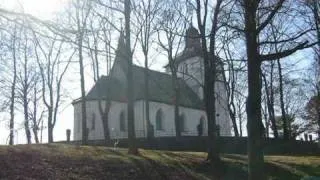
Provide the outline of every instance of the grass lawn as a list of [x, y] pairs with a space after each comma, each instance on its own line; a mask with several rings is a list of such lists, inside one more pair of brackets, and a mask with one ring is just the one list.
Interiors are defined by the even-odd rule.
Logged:
[[[236, 180], [247, 179], [247, 156], [231, 154], [223, 154], [222, 157], [224, 164], [220, 169], [212, 169], [205, 161], [206, 153], [190, 152], [153, 151], [140, 149], [140, 156], [128, 156], [125, 149], [118, 149], [114, 151], [110, 148], [101, 147], [79, 146], [56, 144], [51, 144], [47, 145], [19, 145], [11, 147], [5, 146], [0, 146], [0, 179], [102, 179], [125, 179], [148, 180], [167, 179], [171, 180], [178, 179], [188, 180], [197, 179], [225, 179]], [[309, 176], [320, 176], [320, 156], [265, 156], [265, 170], [269, 179], [294, 180]]]

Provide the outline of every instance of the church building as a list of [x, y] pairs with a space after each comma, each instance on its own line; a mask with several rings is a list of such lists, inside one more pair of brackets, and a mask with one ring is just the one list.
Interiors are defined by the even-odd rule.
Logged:
[[[126, 95], [127, 91], [126, 66], [127, 61], [123, 55], [124, 50], [124, 38], [122, 33], [120, 36], [114, 64], [108, 76], [102, 76], [98, 81], [86, 95], [86, 104], [88, 136], [89, 140], [95, 140], [104, 139], [104, 133], [101, 112], [101, 106], [99, 107], [99, 102], [104, 107], [109, 103], [108, 123], [110, 138], [127, 138], [128, 134], [127, 127], [127, 99]], [[185, 47], [183, 51], [176, 57], [175, 62], [178, 72], [178, 77], [179, 97], [178, 101], [180, 117], [179, 117], [181, 136], [188, 136], [207, 135], [207, 119], [203, 99], [204, 65], [201, 48], [201, 43], [198, 30], [191, 26], [186, 32]], [[171, 136], [176, 136], [174, 114], [175, 94], [170, 69], [167, 64], [165, 73], [151, 70], [148, 71], [149, 79], [149, 120], [153, 128], [153, 133], [155, 137]], [[145, 68], [139, 66], [133, 65], [133, 77], [134, 111], [135, 131], [136, 137], [147, 137], [147, 128], [146, 111], [144, 89], [145, 86], [144, 75]], [[220, 136], [231, 136], [231, 124], [228, 112], [226, 90], [221, 75], [216, 77], [219, 79], [216, 83], [216, 111], [217, 123], [220, 129]], [[82, 136], [81, 107], [81, 99], [73, 100], [74, 114], [74, 140], [81, 140]], [[202, 133], [198, 134], [200, 128]]]

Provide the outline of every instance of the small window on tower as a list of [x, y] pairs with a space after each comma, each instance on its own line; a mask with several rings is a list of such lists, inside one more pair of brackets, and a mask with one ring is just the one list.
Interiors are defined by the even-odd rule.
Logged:
[[156, 130], [163, 130], [163, 113], [161, 109], [159, 109], [156, 113]]
[[184, 64], [185, 67], [184, 68], [185, 71], [183, 72], [186, 74], [188, 74], [188, 64]]
[[95, 120], [96, 118], [94, 113], [92, 113], [92, 120], [91, 129], [94, 130], [95, 128]]
[[120, 114], [120, 131], [124, 131], [123, 132], [127, 130], [126, 125], [125, 114], [123, 110]]

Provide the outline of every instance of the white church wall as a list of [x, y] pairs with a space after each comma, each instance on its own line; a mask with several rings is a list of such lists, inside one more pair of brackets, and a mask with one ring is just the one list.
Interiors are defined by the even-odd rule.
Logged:
[[178, 77], [180, 77], [184, 79], [186, 83], [193, 91], [199, 95], [199, 90], [200, 84], [203, 84], [204, 80], [204, 71], [202, 62], [200, 57], [192, 57], [180, 63], [178, 69]]
[[[100, 114], [99, 110], [99, 106], [98, 101], [88, 101], [86, 102], [87, 112], [87, 126], [89, 131], [88, 138], [90, 140], [98, 139], [102, 139], [104, 138], [103, 129], [103, 123], [102, 123]], [[104, 104], [102, 101], [102, 105], [104, 108]]]
[[[175, 136], [174, 106], [168, 104], [156, 102], [150, 102], [150, 120], [154, 128], [154, 133], [156, 137]], [[109, 119], [110, 137], [119, 139], [123, 138], [127, 138], [127, 104], [125, 103], [112, 101], [109, 113]], [[198, 135], [197, 126], [200, 122], [200, 118], [204, 117], [203, 135], [207, 136], [207, 120], [205, 111], [183, 107], [179, 107], [180, 115], [184, 114], [184, 130], [181, 134], [184, 136], [194, 136]], [[104, 139], [103, 126], [99, 110], [98, 101], [87, 101], [87, 126], [89, 129], [89, 140], [100, 139]], [[135, 114], [135, 127], [136, 137], [147, 137], [145, 111], [145, 102], [141, 100], [135, 102], [134, 108]], [[221, 126], [220, 132], [222, 136], [227, 136], [231, 135], [230, 123], [227, 112], [222, 108], [220, 104], [217, 104], [217, 112], [220, 112], [216, 122]], [[81, 103], [76, 103], [74, 106], [74, 140], [81, 140], [82, 136], [81, 111]], [[161, 109], [163, 113], [162, 125], [163, 129], [158, 131], [156, 128], [156, 114], [159, 109]], [[124, 111], [126, 128], [125, 132], [120, 130], [120, 113]], [[92, 125], [93, 118], [95, 122], [94, 129]], [[103, 107], [104, 103], [102, 103]]]
[[[112, 101], [111, 104], [109, 114], [108, 121], [110, 132], [110, 138], [127, 138], [128, 133], [127, 129], [127, 104], [125, 103]], [[89, 140], [100, 139], [104, 139], [104, 134], [103, 125], [100, 114], [98, 101], [87, 101], [86, 105], [87, 107], [87, 126], [89, 130], [89, 137], [88, 135]], [[134, 108], [135, 114], [135, 121], [136, 137], [145, 137], [146, 134], [145, 129], [145, 123], [143, 120], [143, 102], [142, 101], [138, 102], [135, 102]], [[82, 140], [82, 134], [81, 111], [81, 103], [75, 103], [74, 106], [74, 140]], [[120, 116], [121, 112], [124, 112], [125, 126], [125, 131], [120, 131]], [[102, 102], [103, 110], [105, 104]], [[94, 120], [94, 125], [92, 124]]]
[[134, 103], [135, 123], [136, 137], [146, 137], [147, 135], [146, 126], [145, 113], [144, 109], [145, 109], [144, 101], [140, 100], [141, 101], [137, 101]]
[[227, 100], [227, 95], [225, 90], [225, 86], [223, 82], [217, 82], [216, 87], [217, 92], [219, 92], [217, 97], [216, 100], [217, 113], [219, 113], [219, 116], [217, 117], [217, 121], [220, 126], [220, 135], [223, 136], [231, 136], [231, 123], [228, 111]]
[[74, 123], [73, 136], [74, 140], [80, 140], [81, 138], [81, 127], [80, 125], [81, 121], [80, 117], [81, 119], [81, 104], [79, 103], [77, 103], [73, 105], [74, 109]]
[[[98, 139], [104, 139], [103, 123], [102, 123], [100, 114], [98, 101], [88, 101], [86, 102], [87, 112], [87, 126], [89, 129], [89, 134], [88, 138], [89, 140]], [[110, 137], [113, 138], [123, 138], [127, 137], [127, 131], [120, 131], [120, 120], [119, 122], [120, 114], [124, 110], [125, 120], [127, 120], [127, 112], [126, 107], [127, 109], [126, 103], [114, 102], [113, 100], [111, 103], [109, 114], [109, 119]], [[81, 111], [81, 103], [79, 102], [75, 104], [74, 105], [74, 113], [75, 111], [74, 118], [74, 140], [81, 140], [82, 138], [82, 134]], [[94, 128], [92, 128], [93, 114], [95, 114], [95, 123]], [[104, 107], [104, 103], [102, 101], [102, 107]]]
[[[127, 137], [127, 107], [126, 103], [112, 101], [111, 104], [108, 116], [108, 121], [110, 136], [110, 138], [122, 138]], [[125, 131], [121, 131], [120, 128], [120, 115], [122, 112], [124, 113], [124, 117], [125, 123], [124, 122], [125, 127]], [[102, 135], [103, 133], [103, 128], [101, 133]], [[104, 138], [103, 136], [102, 139]]]

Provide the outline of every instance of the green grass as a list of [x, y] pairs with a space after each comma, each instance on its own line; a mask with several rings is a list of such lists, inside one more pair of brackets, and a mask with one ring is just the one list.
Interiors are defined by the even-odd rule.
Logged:
[[[205, 162], [206, 153], [194, 152], [181, 152], [159, 151], [146, 150], [140, 149], [140, 155], [136, 156], [128, 155], [126, 149], [118, 149], [115, 151], [111, 148], [102, 147], [78, 146], [59, 144], [51, 144], [47, 145], [19, 145], [11, 147], [5, 146], [0, 146], [0, 179], [140, 179], [182, 179], [186, 180], [191, 179], [218, 179], [235, 180], [247, 179], [247, 157], [242, 155], [230, 154], [225, 154], [221, 156], [224, 163], [219, 169], [213, 169], [209, 164]], [[265, 156], [265, 172], [269, 179], [294, 180], [309, 176], [320, 176], [320, 157], [312, 156]]]

